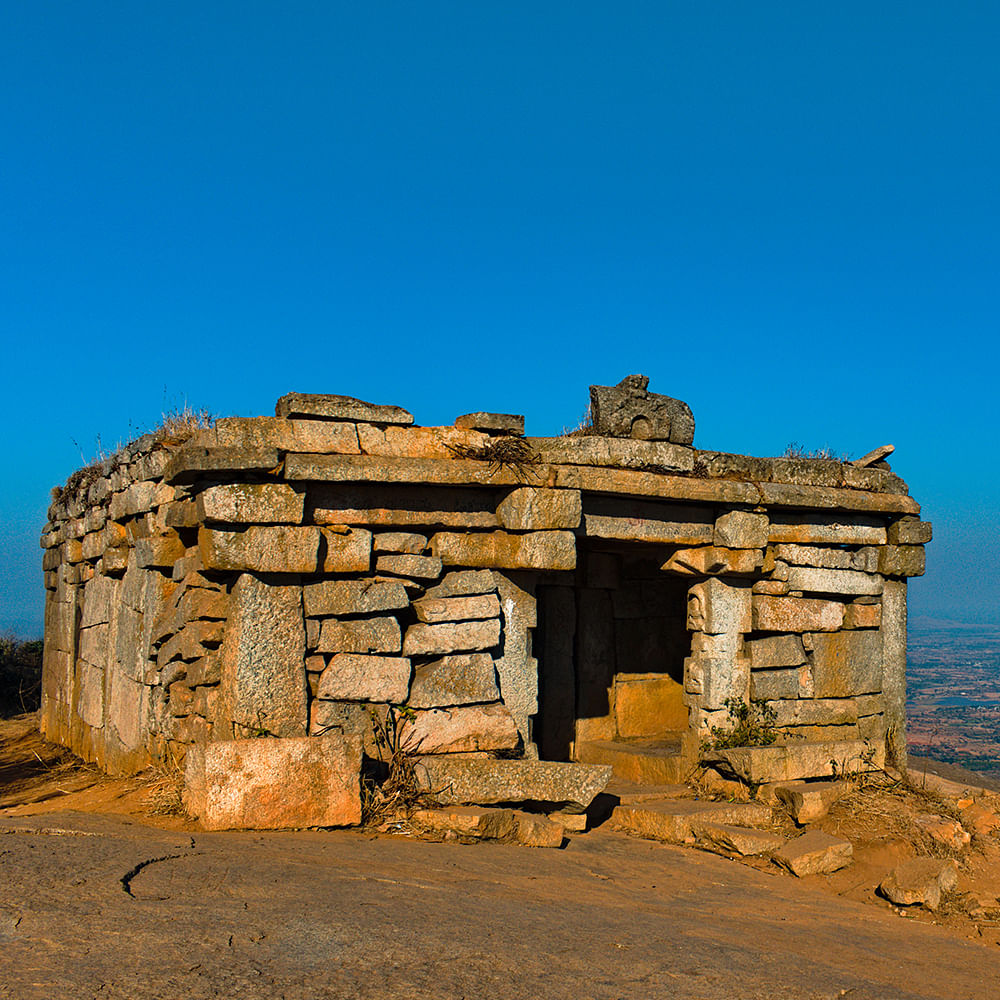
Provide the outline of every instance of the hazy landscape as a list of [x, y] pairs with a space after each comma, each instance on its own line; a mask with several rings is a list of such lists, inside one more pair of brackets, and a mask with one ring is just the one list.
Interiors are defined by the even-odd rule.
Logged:
[[1000, 777], [1000, 625], [971, 625], [926, 618], [914, 618], [910, 624], [908, 638], [908, 743], [912, 752]]

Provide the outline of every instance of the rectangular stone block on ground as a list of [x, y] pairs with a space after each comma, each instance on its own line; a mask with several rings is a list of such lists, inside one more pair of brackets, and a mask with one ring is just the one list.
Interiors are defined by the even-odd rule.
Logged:
[[211, 743], [189, 751], [185, 779], [188, 803], [207, 830], [356, 826], [361, 820], [360, 787], [361, 739], [339, 734], [291, 739], [256, 739]]
[[424, 756], [416, 766], [416, 776], [422, 790], [432, 793], [443, 804], [510, 804], [530, 802], [582, 812], [607, 785], [613, 769], [608, 765], [592, 765], [544, 761], [510, 760], [456, 760]]
[[702, 760], [723, 773], [737, 778], [749, 784], [757, 784], [815, 777], [840, 777], [845, 774], [858, 773], [881, 769], [885, 762], [884, 747], [869, 747], [863, 740], [778, 744], [770, 746], [733, 748], [702, 753]]

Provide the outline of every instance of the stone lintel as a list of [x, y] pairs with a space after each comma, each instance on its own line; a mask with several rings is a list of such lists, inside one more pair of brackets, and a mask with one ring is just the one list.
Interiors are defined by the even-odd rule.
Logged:
[[373, 404], [348, 396], [320, 394], [288, 393], [276, 402], [275, 413], [277, 417], [303, 417], [352, 422], [363, 422], [380, 424], [411, 425], [414, 420], [413, 415], [404, 409], [394, 405]]

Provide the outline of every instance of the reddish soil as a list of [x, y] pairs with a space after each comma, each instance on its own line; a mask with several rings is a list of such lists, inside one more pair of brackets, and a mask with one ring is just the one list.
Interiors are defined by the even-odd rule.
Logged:
[[[0, 723], [0, 862], [4, 876], [0, 910], [0, 998], [245, 998], [367, 997], [448, 999], [540, 995], [550, 998], [828, 998], [991, 998], [1000, 997], [1000, 951], [989, 920], [972, 920], [962, 893], [938, 914], [900, 915], [871, 891], [895, 860], [922, 846], [909, 839], [906, 812], [925, 805], [883, 789], [865, 805], [865, 791], [844, 801], [821, 825], [850, 835], [857, 845], [855, 865], [833, 875], [796, 880], [764, 862], [740, 863], [708, 854], [629, 838], [600, 829], [575, 837], [559, 852], [488, 844], [465, 846], [349, 831], [205, 833], [183, 818], [155, 813], [172, 805], [173, 776], [110, 779], [39, 739], [30, 716]], [[989, 839], [962, 852], [960, 893], [1000, 891], [997, 841]]]

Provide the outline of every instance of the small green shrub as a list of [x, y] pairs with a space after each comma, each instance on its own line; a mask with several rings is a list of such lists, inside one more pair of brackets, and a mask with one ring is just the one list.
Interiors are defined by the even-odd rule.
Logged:
[[768, 746], [774, 744], [778, 736], [776, 728], [776, 713], [765, 701], [753, 700], [748, 704], [740, 697], [726, 699], [724, 703], [727, 710], [728, 720], [726, 726], [713, 726], [711, 730], [711, 739], [705, 741], [704, 748], [711, 750], [753, 746]]

